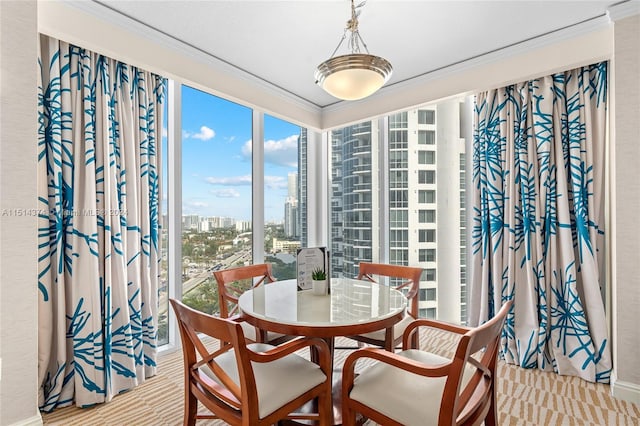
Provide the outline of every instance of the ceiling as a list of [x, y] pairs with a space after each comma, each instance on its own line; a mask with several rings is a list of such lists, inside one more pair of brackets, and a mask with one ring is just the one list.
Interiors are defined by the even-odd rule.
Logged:
[[[339, 42], [350, 13], [349, 0], [253, 1], [199, 1], [99, 0], [100, 4], [189, 45], [201, 51], [247, 72], [319, 107], [324, 107], [339, 102], [314, 84], [314, 73], [318, 64], [329, 58]], [[389, 86], [495, 51], [604, 16], [608, 7], [621, 1], [593, 0], [569, 1], [527, 1], [523, 0], [501, 1], [429, 1], [369, 0], [361, 10], [359, 30], [371, 54], [385, 57], [394, 67]]]

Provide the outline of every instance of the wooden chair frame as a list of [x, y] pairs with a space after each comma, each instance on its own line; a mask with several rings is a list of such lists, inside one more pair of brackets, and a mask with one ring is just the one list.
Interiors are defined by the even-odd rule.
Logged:
[[[331, 425], [333, 416], [331, 391], [332, 387], [331, 356], [327, 343], [323, 339], [301, 337], [265, 352], [255, 352], [249, 349], [240, 324], [232, 320], [212, 316], [195, 310], [173, 299], [169, 299], [177, 316], [183, 349], [185, 389], [184, 425], [194, 425], [197, 419], [220, 419], [232, 425], [271, 425], [282, 419], [301, 419], [318, 421], [320, 425]], [[295, 398], [264, 418], [259, 418], [258, 397], [252, 363], [270, 363], [304, 348], [316, 351], [320, 368], [327, 377], [325, 381]], [[235, 351], [240, 383], [235, 383], [216, 362], [215, 358], [226, 351]], [[199, 333], [230, 343], [212, 352], [205, 345], [199, 337]], [[317, 398], [318, 413], [291, 413], [307, 402]], [[212, 415], [197, 415], [197, 407], [198, 400], [214, 414]], [[206, 364], [221, 382], [218, 383], [202, 372], [200, 368]]]
[[[272, 272], [272, 265], [267, 263], [263, 263], [215, 271], [213, 273], [217, 283], [218, 288], [220, 316], [223, 318], [232, 318], [237, 320], [239, 312], [238, 303], [238, 299], [244, 290], [239, 290], [231, 285], [235, 282], [247, 280], [252, 280], [251, 288], [277, 281]], [[294, 338], [296, 336], [280, 335], [270, 340], [266, 331], [256, 328], [256, 337], [258, 342], [264, 342], [276, 345], [285, 342]]]
[[[418, 299], [420, 279], [424, 268], [407, 266], [364, 262], [360, 262], [358, 279], [366, 280], [376, 283], [374, 276], [383, 276], [391, 278], [400, 278], [404, 280], [401, 284], [395, 287], [398, 291], [408, 287], [406, 295], [408, 302], [408, 314], [414, 318], [418, 318]], [[385, 340], [374, 339], [363, 335], [346, 336], [352, 339], [364, 343], [378, 346], [390, 351], [402, 344], [402, 335], [396, 336], [391, 335], [393, 329], [389, 329], [385, 335]], [[413, 343], [418, 344], [417, 340]]]
[[[472, 328], [458, 326], [433, 320], [421, 319], [414, 321], [403, 333], [403, 349], [417, 348], [412, 342], [412, 335], [417, 334], [419, 327], [429, 327], [461, 335], [454, 356], [448, 364], [428, 365], [409, 359], [398, 354], [375, 348], [365, 348], [348, 355], [343, 368], [342, 393], [342, 413], [343, 425], [352, 426], [356, 425], [356, 412], [378, 423], [391, 426], [401, 426], [401, 424], [376, 410], [357, 401], [350, 399], [349, 395], [354, 383], [356, 362], [364, 358], [370, 358], [413, 373], [427, 377], [447, 377], [443, 392], [439, 411], [438, 426], [461, 425], [479, 425], [483, 423], [488, 426], [496, 425], [496, 395], [495, 372], [502, 328], [514, 301], [511, 300], [504, 304], [495, 317], [478, 327]], [[463, 372], [468, 363], [477, 368], [464, 387], [462, 383]], [[484, 351], [478, 359], [470, 355]]]

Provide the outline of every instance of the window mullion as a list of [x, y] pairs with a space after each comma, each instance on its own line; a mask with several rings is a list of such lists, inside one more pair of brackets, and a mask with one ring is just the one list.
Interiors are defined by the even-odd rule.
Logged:
[[264, 200], [264, 112], [255, 110], [252, 111], [252, 216], [252, 247], [253, 263], [264, 263], [264, 227], [265, 223]]

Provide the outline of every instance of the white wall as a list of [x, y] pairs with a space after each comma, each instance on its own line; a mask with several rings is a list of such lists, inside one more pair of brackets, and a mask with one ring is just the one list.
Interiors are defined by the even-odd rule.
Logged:
[[0, 425], [31, 425], [42, 424], [37, 405], [37, 280], [37, 218], [29, 210], [36, 207], [37, 91], [37, 40], [36, 1], [0, 1], [0, 62], [2, 66], [0, 73], [0, 312], [0, 355], [1, 359], [0, 396]]
[[640, 274], [638, 268], [640, 257], [640, 178], [637, 173], [640, 156], [640, 14], [615, 21], [614, 75], [613, 73], [615, 110], [613, 119], [614, 135], [614, 224], [615, 228], [613, 254], [614, 275], [613, 298], [613, 329], [615, 381], [613, 387], [613, 394], [640, 404], [640, 329], [638, 325], [640, 310]]

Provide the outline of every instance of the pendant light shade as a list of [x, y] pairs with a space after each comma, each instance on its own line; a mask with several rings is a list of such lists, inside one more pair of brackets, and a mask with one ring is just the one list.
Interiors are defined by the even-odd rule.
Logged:
[[392, 68], [390, 63], [383, 58], [372, 55], [359, 53], [333, 57], [319, 65], [316, 74], [316, 83], [334, 97], [345, 100], [355, 100], [364, 98], [372, 94], [382, 87], [391, 75]]
[[[315, 74], [316, 83], [328, 93], [337, 98], [344, 100], [356, 100], [364, 98], [374, 93], [388, 81], [392, 72], [392, 66], [387, 60], [381, 57], [369, 54], [368, 50], [358, 31], [358, 11], [366, 2], [362, 2], [355, 7], [353, 0], [351, 0], [352, 17], [347, 23], [343, 36], [331, 57], [319, 65]], [[344, 55], [334, 56], [347, 35], [347, 31], [350, 31], [349, 42], [351, 53]], [[362, 43], [366, 53], [360, 53], [360, 43]]]

